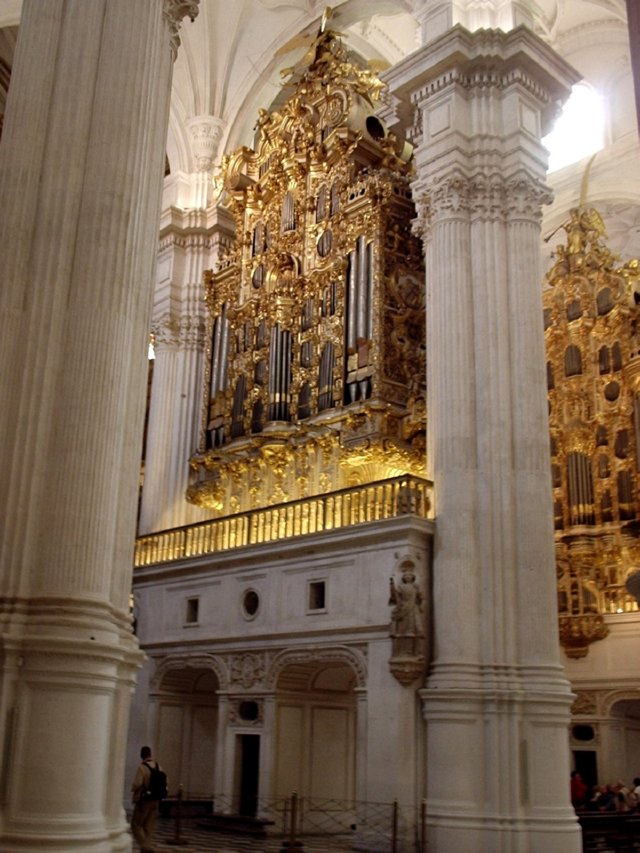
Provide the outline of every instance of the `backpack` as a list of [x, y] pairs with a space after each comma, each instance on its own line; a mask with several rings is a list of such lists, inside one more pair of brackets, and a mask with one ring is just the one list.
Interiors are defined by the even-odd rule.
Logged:
[[143, 792], [141, 799], [159, 801], [167, 797], [167, 777], [165, 772], [161, 770], [157, 762], [155, 762], [155, 768], [145, 761], [144, 764], [149, 769], [150, 773], [146, 788]]

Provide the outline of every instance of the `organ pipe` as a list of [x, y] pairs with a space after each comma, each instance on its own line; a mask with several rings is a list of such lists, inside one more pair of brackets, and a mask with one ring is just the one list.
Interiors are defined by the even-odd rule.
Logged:
[[373, 300], [374, 275], [373, 254], [373, 243], [369, 242], [366, 247], [367, 273], [366, 301], [365, 312], [365, 332], [363, 335], [367, 340], [371, 340], [373, 336], [373, 314], [372, 310]]
[[227, 312], [227, 302], [222, 305], [221, 313], [215, 318], [212, 341], [212, 352], [210, 386], [210, 398], [214, 400], [218, 393], [226, 388], [227, 366], [228, 327]]
[[356, 346], [358, 337], [367, 338], [366, 307], [366, 297], [368, 285], [366, 242], [365, 235], [358, 236], [357, 246], [358, 266], [357, 283], [356, 330]]
[[228, 365], [228, 351], [229, 329], [229, 323], [227, 317], [227, 304], [225, 303], [222, 310], [222, 322], [220, 348], [220, 358], [218, 371], [219, 377], [218, 391], [222, 390], [226, 390], [227, 385]]
[[349, 254], [348, 279], [347, 312], [346, 325], [347, 329], [346, 340], [347, 347], [355, 348], [356, 344], [356, 324], [355, 320], [356, 302], [357, 270], [357, 252], [352, 250]]

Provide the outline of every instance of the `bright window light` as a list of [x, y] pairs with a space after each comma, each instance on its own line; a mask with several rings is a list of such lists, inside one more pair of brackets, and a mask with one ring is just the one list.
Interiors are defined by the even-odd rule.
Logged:
[[549, 173], [558, 170], [602, 149], [604, 137], [604, 113], [602, 99], [592, 88], [584, 84], [578, 84], [573, 86], [571, 95], [565, 105], [553, 129], [542, 141], [549, 151]]

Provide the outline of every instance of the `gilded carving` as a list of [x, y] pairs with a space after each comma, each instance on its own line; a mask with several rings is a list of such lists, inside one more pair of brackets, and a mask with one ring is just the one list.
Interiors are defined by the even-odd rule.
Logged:
[[218, 179], [238, 237], [214, 270], [204, 274], [207, 321], [201, 445], [191, 459], [192, 480], [186, 498], [221, 515], [290, 502], [346, 488], [355, 471], [375, 481], [408, 473], [424, 477], [425, 393], [425, 326], [424, 275], [420, 243], [411, 232], [410, 147], [390, 133], [373, 111], [383, 86], [374, 73], [352, 62], [337, 33], [325, 26], [309, 44], [306, 58], [284, 74], [293, 73], [290, 97], [275, 111], [260, 110], [257, 120], [255, 149], [242, 148], [224, 157]]

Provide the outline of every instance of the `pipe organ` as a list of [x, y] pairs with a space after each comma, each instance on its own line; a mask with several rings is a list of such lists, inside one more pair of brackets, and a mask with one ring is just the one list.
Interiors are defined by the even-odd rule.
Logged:
[[568, 242], [555, 248], [555, 263], [547, 276], [548, 286], [543, 294], [551, 441], [551, 476], [553, 485], [560, 637], [568, 656], [586, 656], [589, 644], [604, 637], [608, 631], [603, 615], [637, 609], [636, 603], [624, 588], [625, 577], [640, 566], [640, 536], [638, 488], [638, 396], [640, 392], [640, 356], [636, 342], [639, 266], [635, 259], [619, 266], [604, 242], [604, 224], [595, 210], [584, 206], [572, 210], [565, 226]]
[[281, 107], [258, 114], [254, 149], [242, 148], [224, 158], [221, 171], [225, 191], [220, 201], [232, 212], [236, 229], [236, 242], [217, 270], [204, 274], [209, 318], [208, 349], [200, 446], [192, 457], [188, 499], [221, 515], [407, 473], [425, 474], [425, 313], [422, 247], [410, 231], [414, 210], [409, 187], [411, 147], [395, 138], [374, 114], [381, 81], [352, 59], [335, 32], [323, 30], [311, 45], [309, 66], [295, 70], [286, 90], [293, 92]]

